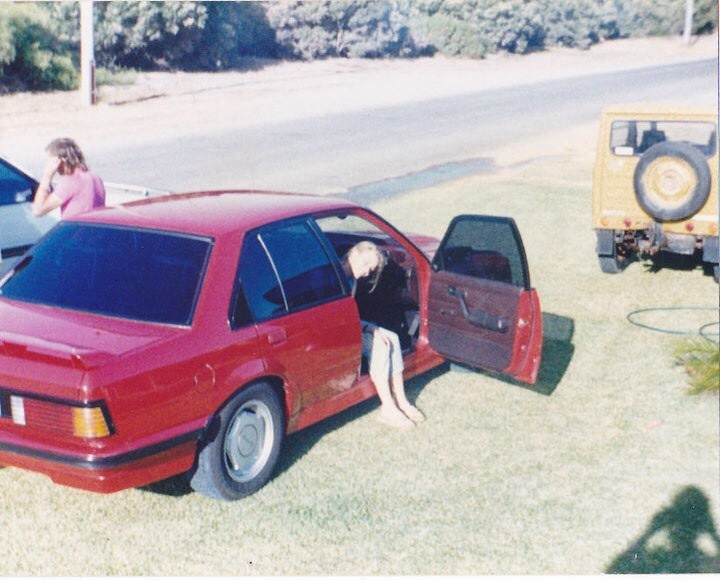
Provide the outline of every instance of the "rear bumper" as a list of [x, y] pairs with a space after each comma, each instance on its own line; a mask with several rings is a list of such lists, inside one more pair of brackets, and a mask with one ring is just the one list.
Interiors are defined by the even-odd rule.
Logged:
[[41, 473], [49, 477], [55, 483], [98, 493], [109, 493], [145, 485], [189, 470], [193, 464], [201, 429], [195, 429], [146, 446], [112, 453], [76, 455], [64, 453], [58, 450], [40, 449], [32, 447], [23, 442], [0, 437], [0, 464]]

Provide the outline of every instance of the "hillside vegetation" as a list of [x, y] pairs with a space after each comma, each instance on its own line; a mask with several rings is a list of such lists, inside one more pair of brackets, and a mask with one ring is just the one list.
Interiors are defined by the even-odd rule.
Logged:
[[[390, 58], [440, 55], [476, 58], [499, 52], [525, 54], [559, 46], [585, 49], [602, 40], [683, 33], [686, 3], [675, 0], [327, 0], [312, 2], [94, 2], [95, 62], [99, 69], [214, 71], [247, 68], [259, 59]], [[0, 4], [0, 92], [77, 88], [79, 81], [80, 10], [78, 2], [17, 2]], [[712, 33], [718, 25], [718, 4], [713, 0], [695, 0], [692, 34]]]

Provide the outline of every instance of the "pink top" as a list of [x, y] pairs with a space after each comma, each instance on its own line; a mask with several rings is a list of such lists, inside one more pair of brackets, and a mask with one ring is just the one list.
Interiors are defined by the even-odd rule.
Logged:
[[60, 178], [53, 192], [61, 201], [61, 219], [67, 219], [103, 206], [105, 205], [105, 190], [102, 180], [94, 174], [77, 168], [72, 175], [65, 175]]

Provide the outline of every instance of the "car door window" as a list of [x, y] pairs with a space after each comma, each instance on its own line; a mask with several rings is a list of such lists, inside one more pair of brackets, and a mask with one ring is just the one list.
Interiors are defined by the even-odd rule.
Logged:
[[542, 316], [538, 294], [530, 285], [527, 262], [520, 234], [514, 220], [506, 217], [464, 215], [453, 219], [433, 261], [428, 294], [428, 339], [432, 348], [444, 357], [476, 368], [505, 374], [519, 381], [534, 383], [539, 369], [542, 345]]
[[529, 277], [523, 248], [515, 227], [508, 227], [507, 220], [484, 216], [482, 228], [477, 227], [478, 221], [471, 216], [463, 216], [463, 219], [457, 219], [450, 227], [440, 249], [433, 262], [433, 266], [436, 271], [443, 270], [476, 278], [501, 282], [529, 289]]
[[271, 318], [286, 311], [286, 304], [278, 278], [266, 250], [261, 241], [259, 234], [256, 232], [246, 238], [243, 244], [240, 269], [240, 278], [242, 287], [254, 319], [259, 321]]
[[244, 244], [241, 260], [240, 278], [250, 308], [256, 321], [268, 319], [283, 313], [305, 308], [343, 295], [343, 288], [336, 270], [317, 236], [306, 221], [265, 228], [250, 235]]
[[31, 200], [33, 192], [34, 184], [33, 180], [18, 171], [1, 160], [0, 161], [0, 206], [17, 204], [26, 202]]

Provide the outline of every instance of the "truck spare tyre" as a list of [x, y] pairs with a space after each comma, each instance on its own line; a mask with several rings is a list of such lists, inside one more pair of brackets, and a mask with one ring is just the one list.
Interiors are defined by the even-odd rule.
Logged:
[[652, 146], [641, 156], [634, 173], [634, 187], [637, 200], [643, 210], [658, 221], [678, 221], [690, 217], [703, 207], [708, 198], [711, 185], [711, 174], [707, 162], [701, 152], [690, 144], [679, 142], [662, 142]]

